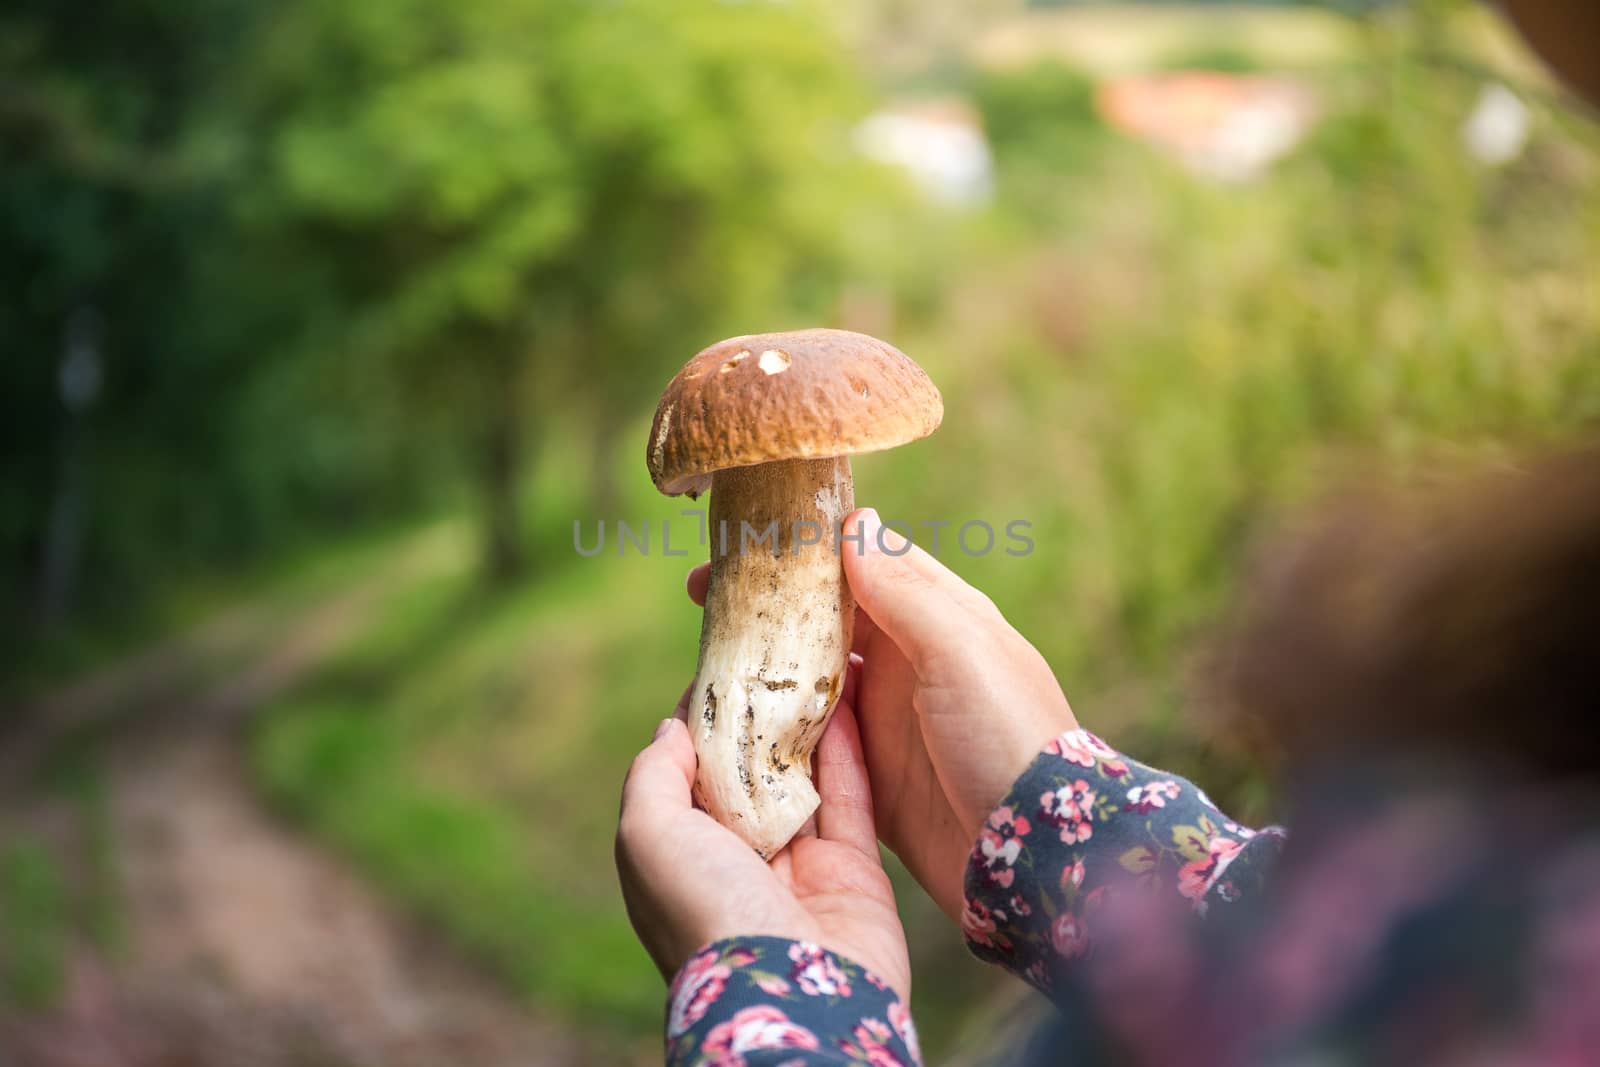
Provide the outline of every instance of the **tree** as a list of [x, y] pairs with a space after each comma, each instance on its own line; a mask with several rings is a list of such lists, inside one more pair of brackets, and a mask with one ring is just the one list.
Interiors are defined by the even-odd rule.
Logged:
[[[202, 357], [189, 341], [194, 320], [181, 296], [191, 244], [219, 215], [217, 198], [186, 159], [183, 146], [188, 107], [233, 53], [250, 21], [234, 0], [198, 5], [159, 0], [130, 0], [97, 8], [95, 16], [40, 0], [20, 0], [0, 14], [0, 244], [7, 252], [0, 260], [0, 498], [0, 610], [28, 633], [42, 599], [50, 623], [69, 607], [62, 571], [88, 571], [77, 587], [105, 605], [130, 600], [159, 545], [192, 550], [195, 540], [181, 535], [207, 501], [201, 476], [186, 495], [171, 493], [186, 458], [214, 453], [231, 411], [236, 369]], [[105, 383], [92, 410], [68, 412], [59, 381], [68, 348], [103, 354]], [[60, 521], [66, 496], [82, 496], [74, 508], [70, 535]]]
[[464, 444], [485, 502], [485, 558], [490, 576], [510, 577], [525, 565], [517, 493], [543, 413], [580, 406], [591, 413], [601, 451], [692, 345], [757, 308], [771, 310], [807, 275], [829, 272], [830, 219], [840, 172], [852, 166], [847, 138], [857, 96], [840, 50], [804, 5], [683, 0], [460, 0], [293, 0], [270, 21], [234, 89], [255, 130], [243, 171], [258, 177], [246, 210], [258, 247], [288, 263], [315, 263], [327, 302], [296, 342], [342, 360], [352, 382], [398, 395], [407, 412]]

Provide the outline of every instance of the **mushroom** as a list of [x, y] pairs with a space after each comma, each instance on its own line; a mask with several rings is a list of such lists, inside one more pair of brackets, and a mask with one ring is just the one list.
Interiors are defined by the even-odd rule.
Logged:
[[699, 353], [669, 382], [654, 417], [647, 456], [653, 483], [668, 496], [712, 491], [707, 529], [712, 551], [697, 674], [690, 697], [688, 723], [699, 760], [695, 796], [702, 807], [768, 859], [787, 844], [820, 804], [811, 779], [811, 756], [842, 690], [851, 642], [854, 604], [841, 569], [841, 522], [855, 508], [850, 454], [884, 450], [926, 436], [938, 427], [944, 410], [939, 392], [916, 362], [886, 343], [858, 333], [816, 329], [730, 338]]

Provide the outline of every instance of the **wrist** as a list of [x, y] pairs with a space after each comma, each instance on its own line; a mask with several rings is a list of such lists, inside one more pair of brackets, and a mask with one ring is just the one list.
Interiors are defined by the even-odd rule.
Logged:
[[1058, 706], [1036, 717], [1014, 736], [1009, 772], [1004, 785], [991, 806], [998, 805], [1011, 790], [1015, 783], [1034, 763], [1051, 743], [1065, 734], [1081, 729], [1080, 724], [1063, 698]]
[[1058, 697], [1056, 701], [1037, 705], [1038, 711], [1015, 724], [1007, 733], [1003, 747], [993, 764], [996, 771], [969, 822], [966, 848], [970, 846], [995, 808], [1003, 803], [1019, 779], [1024, 775], [1051, 743], [1064, 734], [1081, 728], [1064, 697]]

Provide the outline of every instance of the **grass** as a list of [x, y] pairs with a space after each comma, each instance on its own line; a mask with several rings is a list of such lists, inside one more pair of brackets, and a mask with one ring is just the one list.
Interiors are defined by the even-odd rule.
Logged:
[[110, 811], [104, 777], [94, 753], [80, 750], [59, 758], [41, 783], [44, 791], [27, 802], [51, 809], [54, 815], [29, 824], [33, 829], [12, 828], [0, 842], [0, 1003], [26, 1010], [53, 1006], [64, 988], [70, 949], [89, 946], [115, 959], [126, 946], [125, 915], [116, 868]]
[[[241, 639], [281, 622], [325, 594], [328, 588], [364, 571], [414, 533], [414, 523], [376, 527], [335, 544], [319, 543], [233, 569], [195, 572], [175, 581], [158, 596], [137, 601], [129, 611], [106, 613], [93, 623], [28, 634], [0, 651], [0, 710], [113, 662], [122, 661], [169, 640], [171, 636], [214, 621], [236, 604], [249, 604], [248, 625], [234, 628]], [[218, 649], [213, 666], [220, 670], [237, 665], [230, 650], [237, 643], [239, 654], [247, 653], [254, 643], [247, 638]]]
[[[659, 1025], [664, 991], [626, 922], [610, 858], [617, 794], [625, 768], [693, 673], [698, 615], [681, 591], [685, 559], [617, 555], [614, 539], [601, 559], [570, 557], [543, 583], [497, 595], [485, 594], [465, 557], [458, 568], [393, 590], [375, 625], [344, 649], [317, 679], [264, 717], [251, 746], [256, 777], [276, 804], [349, 855], [390, 895], [439, 927], [536, 1005], [625, 1044], [649, 1045]], [[677, 514], [682, 502], [636, 497], [635, 505], [655, 524], [672, 521], [674, 545], [694, 545], [696, 523]], [[978, 986], [988, 978], [947, 930], [933, 955], [956, 959]], [[902, 897], [931, 932], [933, 911], [902, 878]]]
[[[628, 761], [676, 696], [653, 686], [657, 678], [682, 674], [692, 662], [693, 621], [686, 601], [669, 619], [666, 598], [632, 596], [628, 573], [575, 572], [547, 583], [496, 596], [485, 594], [464, 561], [461, 569], [395, 593], [379, 624], [351, 646], [313, 683], [268, 717], [254, 747], [256, 770], [271, 795], [355, 857], [378, 882], [499, 971], [530, 998], [596, 1027], [637, 1035], [655, 1025], [661, 998], [623, 915], [609, 859], [615, 788]], [[627, 670], [604, 670], [606, 662], [630, 664]]]
[[7, 1002], [26, 1007], [37, 1007], [51, 1002], [60, 991], [64, 977], [70, 926], [63, 874], [54, 854], [44, 842], [28, 836], [10, 841], [0, 855], [0, 991]]

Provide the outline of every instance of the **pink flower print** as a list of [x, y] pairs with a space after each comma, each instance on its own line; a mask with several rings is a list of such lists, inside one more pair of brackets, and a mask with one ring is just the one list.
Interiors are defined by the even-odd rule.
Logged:
[[1077, 729], [1062, 734], [1047, 745], [1044, 752], [1058, 756], [1066, 761], [1092, 770], [1100, 759], [1114, 759], [1117, 753], [1087, 729]]
[[922, 1060], [919, 1039], [910, 1011], [903, 1002], [895, 1001], [888, 1008], [888, 1020], [910, 1053], [914, 1063], [920, 1064]]
[[1181, 792], [1181, 786], [1175, 781], [1168, 780], [1148, 783], [1129, 789], [1126, 794], [1128, 802], [1124, 807], [1125, 811], [1141, 814], [1147, 814], [1153, 810], [1164, 807], [1167, 801], [1177, 799]]
[[744, 1061], [742, 1053], [762, 1050], [788, 1048], [815, 1049], [819, 1047], [818, 1039], [810, 1030], [791, 1021], [783, 1011], [772, 1005], [758, 1005], [742, 1009], [726, 1021], [711, 1029], [701, 1047], [701, 1054], [715, 1056], [709, 1062], [717, 1067], [742, 1067]]
[[768, 975], [757, 979], [756, 984], [762, 991], [772, 996], [785, 996], [789, 994], [792, 988], [789, 983], [782, 978], [774, 975]]
[[1057, 918], [1051, 928], [1051, 943], [1057, 954], [1064, 959], [1074, 959], [1084, 954], [1089, 946], [1089, 940], [1081, 918], [1069, 911], [1063, 911]]
[[887, 1023], [876, 1018], [867, 1018], [862, 1020], [860, 1025], [854, 1030], [858, 1039], [868, 1040], [881, 1044], [885, 1043], [892, 1039], [893, 1033]]
[[1084, 779], [1078, 779], [1070, 784], [1041, 795], [1041, 811], [1045, 820], [1058, 828], [1061, 841], [1068, 844], [1083, 842], [1089, 839], [1093, 833], [1094, 805], [1098, 796]]
[[999, 921], [1003, 921], [1005, 917], [1003, 911], [997, 914], [979, 900], [966, 899], [961, 924], [963, 933], [967, 940], [977, 945], [991, 947], [1010, 948], [1010, 941], [999, 933]]
[[847, 975], [824, 950], [814, 943], [798, 942], [790, 946], [787, 954], [794, 963], [790, 977], [807, 996], [851, 996], [851, 989]]
[[1100, 772], [1108, 778], [1119, 779], [1127, 776], [1129, 772], [1128, 764], [1122, 759], [1115, 757], [1110, 757], [1100, 760]]
[[1224, 836], [1217, 836], [1210, 839], [1207, 854], [1204, 858], [1187, 863], [1179, 870], [1179, 890], [1183, 897], [1190, 900], [1201, 913], [1205, 910], [1205, 897], [1243, 847], [1243, 843]]
[[680, 970], [673, 983], [671, 991], [667, 1031], [668, 1039], [675, 1039], [703, 1018], [712, 1004], [721, 996], [731, 972], [730, 968], [719, 962], [716, 951], [706, 951], [695, 957]]
[[888, 1024], [876, 1018], [865, 1018], [852, 1030], [854, 1041], [840, 1040], [839, 1047], [854, 1058], [865, 1061], [872, 1067], [908, 1067], [888, 1046], [894, 1035]]
[[978, 854], [982, 857], [987, 878], [994, 884], [1003, 887], [1012, 886], [1015, 871], [1011, 870], [1022, 850], [1022, 839], [1031, 831], [1031, 825], [1027, 819], [1015, 813], [1010, 806], [999, 808], [992, 812], [979, 835]]

